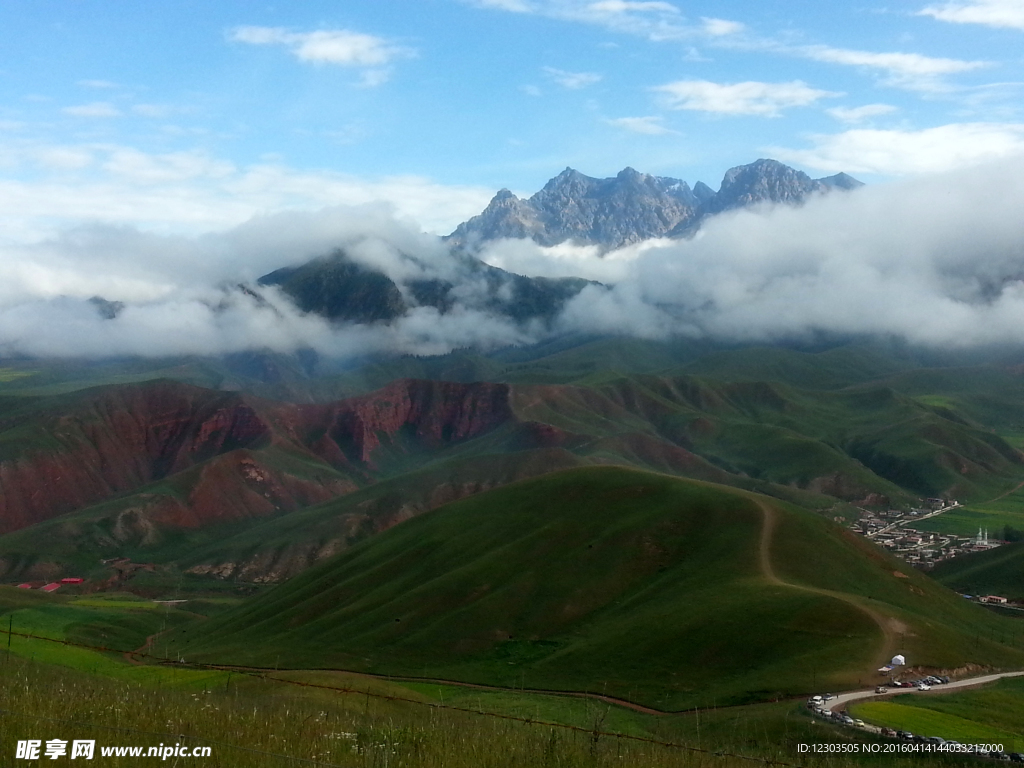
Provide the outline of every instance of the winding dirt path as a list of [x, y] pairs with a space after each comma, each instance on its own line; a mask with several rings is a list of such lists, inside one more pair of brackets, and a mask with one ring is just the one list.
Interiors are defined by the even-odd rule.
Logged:
[[138, 654], [146, 655], [156, 637], [163, 632], [157, 632], [147, 637], [143, 645], [132, 651], [127, 651], [123, 653], [125, 660], [134, 665], [142, 666], [146, 665], [146, 662], [140, 660], [135, 656]]
[[899, 635], [906, 633], [907, 627], [897, 619], [885, 615], [865, 605], [857, 598], [845, 593], [787, 582], [778, 577], [773, 568], [771, 560], [771, 546], [777, 522], [777, 512], [771, 505], [759, 499], [754, 499], [763, 514], [763, 522], [759, 548], [760, 571], [769, 583], [776, 585], [830, 597], [842, 601], [867, 615], [882, 630], [883, 642], [872, 664], [872, 672], [889, 662], [898, 649], [899, 643]]
[[994, 502], [1003, 499], [1019, 490], [1024, 487], [1024, 481], [1023, 481], [1012, 489], [994, 498], [984, 502], [979, 502], [985, 504]]

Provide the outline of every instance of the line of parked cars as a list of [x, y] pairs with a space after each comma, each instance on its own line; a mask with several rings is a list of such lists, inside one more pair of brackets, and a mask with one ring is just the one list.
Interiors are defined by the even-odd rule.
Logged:
[[[886, 686], [894, 688], [916, 688], [919, 690], [930, 690], [931, 686], [945, 684], [949, 682], [949, 678], [945, 676], [928, 676], [917, 680], [907, 681], [890, 681]], [[877, 688], [875, 692], [879, 692]]]
[[[925, 737], [905, 731], [884, 727], [877, 729], [873, 726], [869, 726], [862, 720], [854, 718], [845, 711], [830, 711], [825, 706], [826, 702], [836, 697], [830, 694], [812, 696], [806, 703], [814, 715], [838, 724], [856, 727], [878, 732], [882, 736], [934, 747], [945, 747], [951, 752], [960, 751], [961, 744], [954, 740], [946, 740], [937, 736]], [[997, 760], [1024, 763], [1024, 753], [994, 751], [986, 752], [963, 753]], [[930, 676], [920, 680], [904, 683], [895, 682], [890, 684], [894, 688], [924, 686], [927, 691], [931, 685], [946, 684], [950, 678], [939, 676]], [[887, 692], [886, 687], [878, 687], [876, 693]]]

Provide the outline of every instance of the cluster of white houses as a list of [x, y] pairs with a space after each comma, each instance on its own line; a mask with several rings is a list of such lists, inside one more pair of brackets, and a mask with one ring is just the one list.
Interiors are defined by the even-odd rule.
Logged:
[[[929, 569], [937, 563], [963, 554], [989, 550], [1005, 544], [1002, 540], [991, 538], [988, 529], [980, 527], [975, 537], [956, 536], [952, 534], [921, 531], [912, 527], [915, 522], [934, 516], [960, 505], [955, 501], [944, 501], [937, 499], [926, 499], [924, 507], [905, 511], [892, 509], [884, 511], [864, 511], [865, 515], [850, 525], [853, 530], [869, 538], [893, 554], [918, 568]], [[980, 602], [992, 604], [1008, 604], [1008, 598], [995, 595], [978, 596], [964, 595]]]

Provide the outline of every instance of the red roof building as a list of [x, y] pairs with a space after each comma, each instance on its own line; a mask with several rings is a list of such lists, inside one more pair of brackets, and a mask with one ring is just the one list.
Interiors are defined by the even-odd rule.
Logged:
[[84, 579], [77, 577], [70, 577], [66, 578], [62, 578], [60, 584], [78, 584], [83, 583]]
[[17, 584], [17, 588], [22, 589], [32, 589], [32, 585], [29, 583], [23, 583], [18, 585]]
[[42, 591], [50, 593], [55, 591], [59, 589], [61, 585], [58, 583], [50, 583], [40, 588]]

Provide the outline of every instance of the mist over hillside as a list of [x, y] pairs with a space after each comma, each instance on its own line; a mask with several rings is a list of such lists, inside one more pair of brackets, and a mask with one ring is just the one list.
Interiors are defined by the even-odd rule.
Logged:
[[[1024, 160], [881, 185], [806, 195], [799, 205], [762, 199], [707, 216], [689, 237], [645, 239], [614, 249], [567, 240], [547, 247], [527, 238], [487, 240], [457, 248], [382, 205], [328, 208], [315, 212], [288, 211], [259, 217], [227, 231], [191, 238], [99, 225], [65, 231], [39, 243], [6, 247], [0, 267], [0, 354], [37, 356], [214, 355], [257, 349], [284, 352], [307, 348], [336, 359], [376, 353], [442, 354], [460, 346], [485, 349], [533, 343], [569, 332], [618, 334], [656, 340], [678, 337], [767, 342], [801, 340], [821, 333], [893, 336], [924, 346], [953, 347], [1017, 342], [1024, 315], [1024, 223], [1018, 214], [1024, 197]], [[259, 277], [336, 252], [357, 269], [387, 281], [397, 308], [380, 314], [330, 316], [304, 309], [282, 289]], [[514, 275], [536, 278], [586, 278], [535, 313], [517, 313], [508, 309], [519, 303]], [[497, 281], [494, 266], [511, 274]]]

